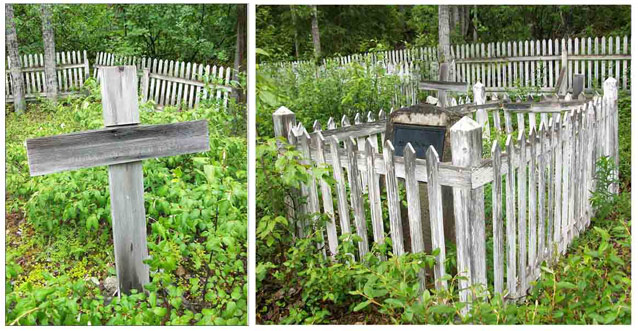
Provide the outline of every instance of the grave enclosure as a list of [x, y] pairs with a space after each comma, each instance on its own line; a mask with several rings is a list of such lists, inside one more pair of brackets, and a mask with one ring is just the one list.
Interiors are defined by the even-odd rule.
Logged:
[[[392, 254], [425, 251], [424, 239], [431, 240], [432, 250], [439, 249], [434, 268], [420, 277], [421, 288], [447, 289], [446, 274], [458, 274], [468, 278], [458, 280], [460, 301], [470, 302], [481, 296], [481, 287], [493, 294], [503, 294], [508, 301], [525, 297], [532, 281], [539, 278], [542, 262], [554, 263], [574, 239], [588, 227], [593, 211], [588, 199], [595, 186], [595, 163], [601, 156], [610, 156], [618, 166], [618, 81], [609, 77], [603, 84], [604, 95], [546, 96], [540, 101], [510, 101], [506, 95], [501, 99], [494, 93], [489, 101], [482, 83], [474, 85], [474, 103], [459, 104], [452, 98], [444, 111], [460, 118], [449, 127], [451, 161], [442, 161], [435, 148], [431, 145], [424, 158], [418, 158], [412, 144], [407, 144], [399, 157], [386, 131], [388, 114], [383, 111], [356, 116], [353, 125], [346, 116], [338, 123], [332, 118], [323, 126], [316, 121], [310, 131], [297, 121], [292, 111], [282, 107], [273, 114], [275, 136], [283, 138], [301, 152], [303, 162], [313, 167], [329, 167], [334, 178], [334, 185], [315, 177], [310, 168], [311, 182], [300, 185], [301, 204], [289, 212], [289, 219], [297, 220], [292, 230], [298, 238], [313, 231], [317, 213], [324, 213], [329, 220], [323, 233], [326, 255], [334, 255], [340, 248], [339, 235], [355, 233], [363, 239], [358, 245], [358, 261], [368, 252], [374, 243], [381, 244], [388, 236], [392, 241]], [[446, 270], [442, 188], [452, 189], [457, 270]], [[406, 191], [407, 219], [401, 211], [400, 190]], [[490, 139], [489, 130], [507, 138], [504, 145]], [[423, 238], [423, 226], [430, 226], [430, 238]], [[421, 221], [423, 212], [429, 212], [429, 225]], [[493, 253], [488, 257], [486, 243], [493, 242]], [[428, 194], [426, 207], [420, 201], [422, 194]], [[485, 194], [487, 186], [491, 186], [491, 197]], [[488, 284], [488, 272], [493, 275], [493, 282]], [[613, 186], [608, 189], [616, 194], [619, 187]], [[484, 203], [488, 198], [493, 202], [490, 208]], [[386, 207], [388, 218], [382, 217]], [[491, 146], [488, 152], [482, 146]]]

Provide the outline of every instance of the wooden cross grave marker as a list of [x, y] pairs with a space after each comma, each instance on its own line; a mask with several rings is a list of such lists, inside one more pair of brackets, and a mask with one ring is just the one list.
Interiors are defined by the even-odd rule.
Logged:
[[109, 182], [116, 268], [118, 281], [118, 293], [130, 293], [131, 288], [143, 292], [143, 286], [149, 282], [149, 267], [142, 262], [148, 257], [144, 200], [143, 172], [141, 160], [153, 158], [208, 151], [209, 143], [207, 121], [203, 120], [159, 125], [139, 125], [139, 118], [136, 68], [132, 66], [102, 67], [102, 103], [105, 128], [101, 129], [26, 140], [28, 160], [31, 176], [41, 175], [64, 171], [105, 165], [109, 165]]

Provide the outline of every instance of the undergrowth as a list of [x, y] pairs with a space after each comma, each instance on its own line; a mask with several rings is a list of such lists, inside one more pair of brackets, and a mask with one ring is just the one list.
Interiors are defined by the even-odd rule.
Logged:
[[89, 80], [87, 96], [63, 99], [56, 107], [47, 102], [31, 104], [24, 115], [6, 114], [6, 175], [7, 209], [5, 303], [6, 325], [116, 325], [247, 324], [247, 318], [247, 227], [247, 153], [245, 136], [232, 135], [233, 114], [241, 112], [240, 106], [231, 112], [222, 111], [217, 101], [205, 101], [196, 109], [179, 112], [170, 106], [156, 112], [152, 103], [139, 104], [142, 124], [155, 124], [204, 119], [209, 123], [210, 152], [145, 160], [143, 164], [145, 208], [147, 217], [147, 238], [150, 257], [146, 262], [151, 269], [151, 280], [144, 292], [114, 298], [105, 285], [107, 277], [115, 275], [107, 168], [97, 167], [30, 178], [24, 139], [100, 128], [103, 126], [100, 93], [95, 81]]

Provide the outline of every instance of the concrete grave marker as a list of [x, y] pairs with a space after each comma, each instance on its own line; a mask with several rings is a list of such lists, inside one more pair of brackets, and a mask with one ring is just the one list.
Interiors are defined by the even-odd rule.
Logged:
[[203, 120], [161, 125], [139, 126], [139, 118], [136, 68], [133, 66], [101, 67], [103, 117], [106, 128], [101, 129], [26, 140], [27, 151], [31, 177], [63, 171], [105, 165], [109, 165], [109, 183], [116, 269], [117, 273], [119, 293], [129, 293], [133, 288], [143, 292], [143, 286], [149, 282], [149, 267], [142, 262], [148, 257], [146, 233], [142, 163], [144, 159], [208, 151], [209, 143], [207, 121]]

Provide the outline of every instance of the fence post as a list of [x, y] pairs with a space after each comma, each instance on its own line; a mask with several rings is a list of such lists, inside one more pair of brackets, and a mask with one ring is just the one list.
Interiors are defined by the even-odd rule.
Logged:
[[[613, 173], [614, 179], [618, 180], [619, 172], [619, 157], [618, 134], [618, 88], [617, 79], [610, 77], [603, 83], [603, 116], [605, 117], [604, 122], [607, 126], [605, 131], [608, 137], [604, 137], [603, 141], [605, 141], [605, 154], [613, 159], [615, 165]], [[617, 194], [619, 188], [617, 183], [613, 183], [609, 188], [610, 192]]]
[[[468, 287], [472, 284], [479, 284], [486, 285], [485, 240], [485, 228], [483, 188], [474, 189], [453, 187], [456, 233], [457, 255], [457, 274], [466, 276], [468, 280], [459, 280], [460, 294], [460, 301], [465, 302], [471, 301], [471, 291]], [[451, 141], [452, 163], [457, 166], [466, 167], [478, 166], [482, 155], [482, 128], [477, 122], [466, 116], [450, 128]]]
[[[488, 138], [490, 137], [490, 130], [489, 119], [486, 109], [478, 109], [476, 113], [476, 120], [483, 128], [483, 134], [482, 132], [483, 137]], [[486, 100], [485, 86], [479, 80], [473, 87], [473, 93], [474, 103], [477, 105], [481, 105], [485, 104]]]
[[86, 81], [90, 76], [90, 71], [89, 73], [90, 68], [89, 66], [89, 62], [86, 50], [83, 51], [84, 65], [84, 80]]
[[[288, 138], [292, 128], [296, 125], [296, 119], [295, 114], [286, 107], [282, 106], [275, 111], [272, 116], [273, 117], [274, 135], [278, 140], [276, 143], [278, 148], [282, 148], [284, 143], [279, 140], [283, 137], [286, 141], [291, 142]], [[290, 224], [293, 237], [295, 234], [295, 229], [296, 225], [292, 221], [295, 217], [295, 208], [294, 203], [288, 195], [284, 200], [287, 207], [287, 217]], [[291, 193], [294, 196], [298, 196], [299, 190], [293, 189]]]
[[149, 80], [150, 78], [150, 71], [148, 68], [144, 68], [143, 70], [141, 84], [142, 98], [142, 102], [146, 102], [148, 99]]
[[568, 55], [567, 48], [563, 42], [561, 53], [561, 68], [558, 81], [558, 95], [562, 96], [567, 93], [568, 85], [568, 79], [567, 75], [569, 74], [567, 69], [568, 67]]

